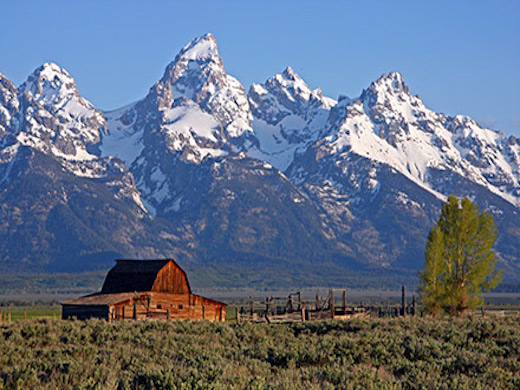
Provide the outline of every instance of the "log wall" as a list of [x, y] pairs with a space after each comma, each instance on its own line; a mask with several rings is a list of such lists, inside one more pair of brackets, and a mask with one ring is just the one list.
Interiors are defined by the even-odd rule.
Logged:
[[172, 320], [196, 320], [225, 321], [226, 313], [226, 305], [192, 294], [174, 294], [152, 292], [145, 296], [142, 296], [132, 300], [119, 303], [110, 306], [109, 313], [109, 319], [115, 321], [119, 320], [142, 319], [146, 318]]

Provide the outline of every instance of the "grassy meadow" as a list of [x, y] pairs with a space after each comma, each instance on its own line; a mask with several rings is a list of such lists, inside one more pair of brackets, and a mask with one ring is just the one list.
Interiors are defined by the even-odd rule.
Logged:
[[520, 389], [520, 316], [481, 317], [437, 320], [426, 318], [366, 319], [285, 324], [251, 324], [149, 321], [110, 323], [101, 320], [73, 321], [46, 318], [0, 324], [0, 388], [7, 389], [317, 389]]

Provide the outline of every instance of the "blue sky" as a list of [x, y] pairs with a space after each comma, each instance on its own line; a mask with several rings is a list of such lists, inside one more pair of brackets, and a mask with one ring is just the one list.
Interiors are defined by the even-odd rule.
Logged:
[[429, 108], [452, 115], [460, 113], [469, 115], [487, 126], [520, 136], [520, 1], [267, 1], [53, 1], [9, 1], [3, 0], [0, 28], [0, 71], [18, 85], [36, 68], [44, 62], [53, 61], [66, 68], [76, 80], [80, 92], [99, 108], [112, 109], [125, 105], [144, 96], [179, 50], [193, 37], [209, 32], [215, 35], [228, 73], [238, 78], [247, 89], [252, 82], [261, 82], [290, 65], [314, 88], [321, 87], [326, 95], [336, 98], [340, 94], [354, 97], [382, 74], [394, 70], [400, 71], [413, 93], [419, 93]]

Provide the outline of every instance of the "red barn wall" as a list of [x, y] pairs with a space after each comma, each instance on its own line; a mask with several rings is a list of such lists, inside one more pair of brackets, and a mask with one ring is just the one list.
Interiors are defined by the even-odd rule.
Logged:
[[170, 262], [161, 269], [158, 273], [155, 281], [152, 288], [152, 292], [165, 292], [177, 294], [183, 294], [190, 293], [190, 288], [185, 274], [174, 262]]

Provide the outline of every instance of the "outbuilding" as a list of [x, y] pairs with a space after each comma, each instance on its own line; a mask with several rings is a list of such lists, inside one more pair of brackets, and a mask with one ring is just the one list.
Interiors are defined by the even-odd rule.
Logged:
[[63, 302], [62, 307], [62, 319], [75, 317], [79, 319], [102, 318], [110, 321], [147, 319], [156, 319], [177, 320], [181, 319], [198, 320], [225, 321], [226, 313], [226, 304], [194, 294], [192, 292], [185, 272], [178, 266], [174, 260], [116, 260], [116, 265], [108, 272], [101, 291], [94, 294]]

